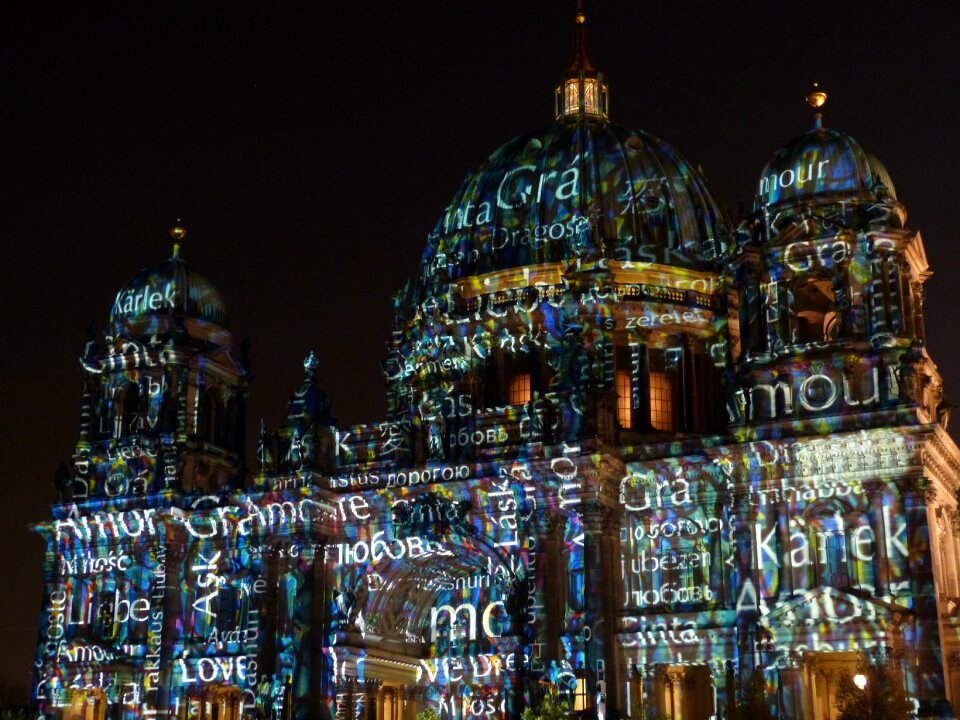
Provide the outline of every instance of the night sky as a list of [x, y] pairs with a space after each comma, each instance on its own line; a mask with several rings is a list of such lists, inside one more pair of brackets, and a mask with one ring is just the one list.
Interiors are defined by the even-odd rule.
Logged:
[[[83, 3], [5, 5], [0, 15], [0, 214], [3, 327], [0, 464], [0, 679], [27, 690], [38, 624], [42, 543], [26, 523], [48, 517], [58, 459], [69, 460], [78, 429], [80, 391], [78, 359], [89, 321], [106, 322], [115, 293], [137, 270], [171, 254], [167, 230], [179, 216], [188, 230], [181, 254], [216, 285], [227, 300], [233, 333], [252, 342], [254, 378], [248, 426], [280, 423], [309, 349], [318, 351], [321, 378], [341, 424], [382, 419], [385, 408], [380, 362], [389, 330], [390, 297], [415, 270], [428, 233], [467, 173], [506, 140], [552, 122], [554, 84], [569, 59], [573, 2], [553, 0], [437, 1], [260, 4]], [[934, 276], [927, 285], [928, 344], [954, 402], [960, 397], [960, 340], [956, 331], [960, 259], [956, 227], [960, 186], [959, 12], [957, 3], [666, 3], [587, 0], [592, 60], [609, 76], [612, 120], [662, 136], [705, 173], [716, 196], [731, 212], [751, 200], [762, 167], [778, 147], [809, 128], [812, 116], [802, 99], [815, 78], [828, 93], [824, 125], [850, 133], [888, 167], [911, 226], [921, 230]]]

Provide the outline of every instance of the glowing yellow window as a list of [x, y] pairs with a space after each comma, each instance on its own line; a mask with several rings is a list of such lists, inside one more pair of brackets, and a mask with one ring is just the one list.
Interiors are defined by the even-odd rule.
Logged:
[[528, 403], [531, 398], [531, 374], [527, 372], [525, 373], [517, 373], [511, 377], [509, 387], [509, 403], [514, 405]]
[[617, 370], [616, 374], [617, 404], [617, 410], [620, 427], [624, 429], [630, 429], [632, 426], [632, 396], [631, 377], [629, 371], [625, 370]]
[[651, 370], [649, 374], [650, 421], [653, 428], [659, 430], [674, 430], [673, 395], [673, 380], [666, 372]]
[[[591, 114], [600, 114], [600, 108], [598, 95], [599, 89], [599, 81], [595, 78], [584, 78], [583, 83], [583, 90], [584, 112]], [[570, 78], [565, 83], [565, 94], [564, 115], [570, 115], [580, 113], [580, 78]]]
[[577, 682], [576, 693], [574, 697], [574, 706], [573, 710], [576, 712], [580, 712], [588, 709], [587, 680], [583, 677], [578, 677]]

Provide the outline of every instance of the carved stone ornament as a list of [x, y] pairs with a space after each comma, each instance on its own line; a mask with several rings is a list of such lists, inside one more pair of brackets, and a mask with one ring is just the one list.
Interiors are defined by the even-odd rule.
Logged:
[[960, 512], [955, 508], [944, 508], [945, 512], [949, 521], [954, 534], [960, 533]]
[[953, 651], [948, 654], [946, 659], [946, 663], [949, 669], [953, 671], [960, 670], [960, 651]]
[[562, 538], [566, 530], [568, 523], [568, 518], [566, 515], [550, 514], [546, 516], [546, 529], [549, 536], [558, 536]]

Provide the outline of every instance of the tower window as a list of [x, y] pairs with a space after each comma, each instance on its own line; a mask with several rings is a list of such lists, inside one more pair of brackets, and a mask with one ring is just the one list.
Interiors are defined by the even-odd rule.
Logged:
[[575, 675], [576, 679], [576, 686], [573, 701], [573, 711], [579, 713], [590, 709], [590, 701], [585, 670], [581, 666], [577, 670]]
[[531, 372], [520, 372], [511, 376], [509, 386], [509, 403], [513, 405], [530, 403], [531, 395]]
[[622, 429], [631, 429], [633, 425], [632, 418], [632, 396], [631, 375], [628, 369], [617, 369], [616, 374], [617, 406], [617, 412], [619, 424]]
[[652, 427], [657, 430], [673, 430], [675, 426], [674, 407], [673, 399], [674, 391], [673, 379], [659, 363], [661, 369], [655, 369], [656, 363], [652, 362], [649, 374], [650, 402], [650, 422]]
[[581, 96], [582, 91], [583, 111], [588, 114], [597, 115], [602, 115], [601, 102], [601, 94], [606, 94], [606, 86], [601, 87], [599, 79], [595, 77], [586, 77], [582, 79], [578, 78], [568, 78], [564, 83], [563, 96], [563, 115], [567, 116], [576, 114], [580, 112]]
[[816, 581], [818, 585], [839, 588], [849, 587], [851, 583], [846, 537], [845, 518], [841, 515], [842, 509], [836, 506], [826, 504], [811, 516], [809, 526], [812, 537], [811, 547], [815, 548]]
[[877, 332], [902, 333], [902, 314], [899, 270], [894, 260], [890, 258], [879, 258], [872, 262], [873, 277], [872, 286], [873, 329]]
[[836, 297], [831, 279], [822, 277], [805, 279], [795, 285], [794, 290], [795, 318], [796, 317], [795, 342], [821, 342], [837, 339], [840, 330], [839, 321], [836, 311]]
[[139, 409], [140, 399], [138, 386], [133, 383], [126, 383], [123, 387], [116, 391], [114, 398], [114, 414], [115, 424], [114, 435], [117, 439], [131, 436], [137, 431], [139, 418]]

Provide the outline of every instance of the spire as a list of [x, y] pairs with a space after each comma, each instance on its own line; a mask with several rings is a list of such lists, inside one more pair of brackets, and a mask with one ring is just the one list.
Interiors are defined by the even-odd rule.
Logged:
[[176, 224], [170, 228], [169, 233], [174, 242], [172, 258], [179, 258], [180, 245], [179, 242], [187, 235], [185, 228], [181, 225], [181, 221], [178, 217]]
[[827, 100], [827, 93], [821, 90], [817, 82], [813, 82], [813, 86], [811, 90], [806, 96], [806, 101], [808, 105], [816, 111], [814, 115], [814, 130], [822, 128], [822, 113], [821, 109]]
[[590, 62], [588, 55], [588, 40], [586, 26], [586, 19], [584, 5], [584, 0], [578, 0], [575, 17], [573, 51], [573, 57], [567, 72], [577, 72], [581, 70], [595, 73], [595, 69]]
[[607, 87], [603, 75], [591, 63], [588, 54], [588, 43], [584, 0], [577, 0], [576, 11], [574, 19], [573, 54], [572, 60], [556, 90], [556, 119], [574, 115], [583, 116], [607, 117]]

